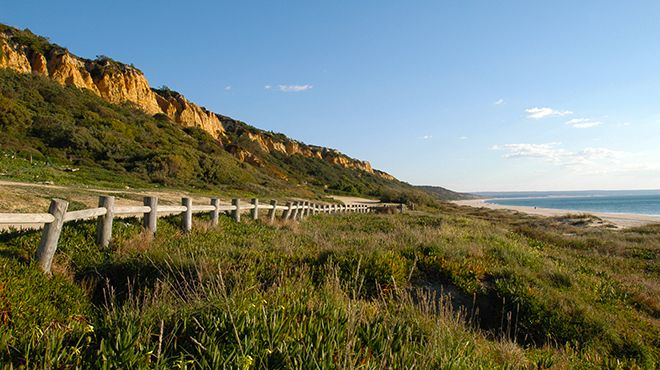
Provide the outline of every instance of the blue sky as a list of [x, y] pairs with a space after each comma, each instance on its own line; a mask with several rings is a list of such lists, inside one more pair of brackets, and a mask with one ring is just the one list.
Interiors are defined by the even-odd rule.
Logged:
[[660, 188], [660, 2], [656, 1], [295, 1], [114, 1], [110, 2], [21, 0], [3, 3], [0, 21], [46, 36], [80, 56], [92, 58], [101, 53], [141, 68], [153, 86], [166, 85], [213, 111], [240, 119], [260, 128], [281, 132], [307, 143], [333, 147], [411, 183], [439, 185], [462, 191], [620, 189]]

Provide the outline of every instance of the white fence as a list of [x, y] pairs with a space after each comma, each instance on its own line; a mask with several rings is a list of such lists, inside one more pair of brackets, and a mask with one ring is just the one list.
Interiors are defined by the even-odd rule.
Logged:
[[[272, 223], [280, 210], [282, 220], [300, 220], [309, 215], [323, 213], [345, 213], [349, 212], [366, 213], [370, 212], [378, 206], [363, 204], [320, 204], [307, 201], [300, 201], [288, 202], [284, 205], [278, 205], [276, 200], [272, 200], [267, 204], [261, 204], [258, 199], [254, 198], [248, 203], [244, 203], [238, 198], [232, 199], [231, 204], [222, 204], [218, 198], [212, 198], [209, 205], [194, 205], [191, 198], [184, 197], [180, 206], [158, 205], [158, 197], [145, 197], [143, 206], [115, 206], [115, 199], [111, 196], [99, 196], [99, 207], [75, 211], [67, 211], [68, 202], [60, 199], [52, 199], [48, 213], [0, 213], [0, 225], [45, 224], [36, 256], [40, 267], [45, 273], [50, 274], [52, 261], [57, 248], [60, 235], [64, 223], [71, 221], [97, 218], [96, 242], [101, 247], [107, 247], [112, 239], [112, 226], [115, 216], [128, 215], [142, 215], [144, 231], [151, 233], [156, 233], [159, 214], [173, 215], [183, 213], [181, 228], [188, 233], [192, 228], [192, 214], [197, 213], [211, 213], [211, 225], [217, 225], [220, 212], [229, 212], [235, 221], [240, 222], [242, 211], [249, 211], [250, 219], [257, 220], [261, 210], [267, 211], [267, 220]], [[403, 213], [403, 205], [398, 205], [399, 210]]]

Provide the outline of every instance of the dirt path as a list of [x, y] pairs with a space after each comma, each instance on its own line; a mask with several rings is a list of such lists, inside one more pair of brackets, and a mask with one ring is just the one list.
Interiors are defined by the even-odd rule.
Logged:
[[356, 203], [365, 204], [378, 204], [382, 203], [379, 200], [375, 199], [370, 199], [357, 197], [345, 196], [332, 196], [332, 198], [341, 202], [345, 204], [352, 204]]

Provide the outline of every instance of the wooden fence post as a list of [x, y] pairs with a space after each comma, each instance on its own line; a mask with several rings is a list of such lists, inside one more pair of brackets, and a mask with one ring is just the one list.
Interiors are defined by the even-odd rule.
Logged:
[[105, 215], [98, 217], [97, 224], [97, 245], [103, 248], [108, 247], [112, 237], [112, 229], [114, 214], [114, 196], [100, 196], [98, 205], [101, 207], [106, 208], [107, 211]]
[[211, 205], [215, 207], [216, 208], [212, 211], [211, 218], [211, 225], [213, 226], [217, 226], [219, 221], [219, 210], [220, 202], [218, 198], [212, 198], [211, 201]]
[[40, 244], [36, 252], [36, 258], [41, 269], [45, 273], [50, 275], [51, 273], [52, 260], [57, 249], [59, 237], [64, 223], [64, 219], [68, 206], [68, 202], [60, 199], [53, 199], [50, 204], [48, 213], [49, 213], [54, 217], [54, 221], [51, 223], [45, 224], [41, 239]]
[[157, 220], [158, 216], [157, 212], [158, 202], [158, 197], [144, 197], [144, 205], [151, 208], [150, 212], [144, 214], [143, 225], [145, 230], [153, 234], [155, 234], [157, 230]]
[[270, 204], [272, 208], [273, 209], [270, 209], [268, 214], [269, 222], [272, 223], [276, 220], [275, 219], [277, 208], [277, 200], [271, 200]]
[[298, 212], [298, 220], [303, 220], [307, 211], [307, 202], [303, 201], [301, 202], [300, 203], [300, 212]]
[[255, 207], [251, 209], [251, 216], [253, 220], [258, 220], [258, 208], [259, 202], [257, 198], [253, 198], [251, 202], [251, 204]]
[[232, 205], [236, 207], [236, 209], [232, 211], [233, 217], [236, 222], [240, 222], [240, 200], [239, 198], [235, 198], [233, 199], [232, 200]]
[[298, 201], [294, 201], [293, 204], [293, 208], [291, 216], [291, 219], [295, 221], [296, 219], [297, 221], [297, 216], [299, 211], [298, 206], [299, 206], [299, 202]]
[[309, 209], [309, 202], [305, 201], [303, 202], [302, 203], [302, 212], [300, 215], [300, 219], [303, 220], [308, 215]]
[[401, 214], [405, 213], [404, 212], [404, 204], [402, 203], [400, 203], [399, 208]]
[[182, 201], [182, 206], [185, 206], [187, 208], [186, 211], [184, 211], [182, 219], [182, 227], [184, 232], [190, 232], [192, 229], [192, 216], [193, 212], [192, 207], [192, 199], [189, 197], [183, 197], [181, 201]]
[[291, 202], [287, 202], [286, 205], [287, 208], [283, 211], [282, 219], [284, 220], [288, 220], [290, 216], [291, 212], [292, 204]]
[[298, 215], [299, 219], [299, 220], [303, 220], [306, 216], [308, 208], [307, 207], [308, 202], [304, 201], [300, 202], [301, 209]]

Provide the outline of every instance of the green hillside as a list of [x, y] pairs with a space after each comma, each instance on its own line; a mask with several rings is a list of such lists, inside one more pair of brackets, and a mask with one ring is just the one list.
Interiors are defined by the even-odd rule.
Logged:
[[445, 188], [437, 186], [419, 185], [415, 187], [432, 195], [440, 200], [452, 200], [471, 199], [475, 199], [479, 197], [472, 194], [455, 192]]
[[[220, 142], [199, 128], [185, 128], [161, 114], [151, 116], [127, 103], [119, 105], [109, 103], [88, 91], [72, 87], [65, 87], [45, 78], [0, 68], [0, 178], [34, 182], [79, 183], [106, 186], [125, 186], [147, 187], [156, 185], [183, 188], [240, 190], [256, 194], [273, 193], [313, 197], [334, 194], [358, 195], [431, 202], [431, 197], [402, 182], [386, 179], [364, 171], [349, 169], [313, 158], [264, 152], [252, 142], [239, 137], [241, 130], [258, 130], [243, 123], [223, 116], [223, 121], [232, 123], [226, 139]], [[258, 154], [262, 162], [258, 167], [241, 162], [232, 154], [241, 148]]]

